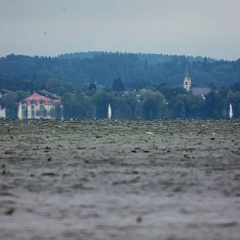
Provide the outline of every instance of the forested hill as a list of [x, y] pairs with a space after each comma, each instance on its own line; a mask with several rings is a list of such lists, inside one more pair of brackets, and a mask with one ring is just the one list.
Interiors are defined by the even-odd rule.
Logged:
[[205, 58], [196, 59], [183, 56], [171, 56], [163, 55], [164, 61], [157, 63], [153, 63], [156, 56], [153, 53], [151, 61], [150, 57], [146, 58], [144, 54], [121, 53], [101, 53], [90, 56], [82, 53], [82, 57], [70, 57], [64, 56], [52, 58], [50, 57], [32, 57], [20, 55], [9, 55], [0, 59], [0, 88], [4, 87], [14, 91], [18, 89], [23, 89], [24, 82], [28, 80], [33, 82], [35, 88], [42, 88], [44, 83], [53, 78], [67, 82], [71, 82], [75, 89], [79, 88], [84, 83], [94, 83], [106, 86], [111, 86], [114, 78], [121, 78], [126, 88], [135, 88], [144, 87], [151, 85], [156, 85], [160, 83], [168, 83], [174, 86], [182, 86], [183, 80], [185, 73], [186, 66], [188, 63], [189, 72], [193, 85], [200, 86], [207, 86], [211, 81], [218, 87], [225, 85], [229, 86], [236, 82], [240, 82], [240, 59], [236, 61], [215, 61]]
[[[161, 63], [170, 62], [174, 56], [173, 55], [163, 54], [143, 53], [136, 53], [133, 55], [136, 55], [139, 61], [146, 61], [146, 59], [149, 64], [156, 64]], [[114, 54], [116, 54], [112, 52], [96, 51], [90, 51], [88, 52], [82, 52], [63, 54], [59, 55], [58, 57], [62, 59], [72, 59], [76, 58], [81, 59], [88, 59], [93, 58], [96, 56], [98, 56], [103, 54], [107, 55]], [[186, 56], [189, 62], [198, 61], [202, 62], [205, 60], [204, 57], [199, 57], [201, 56], [196, 57], [190, 56]], [[212, 58], [207, 58], [207, 61], [210, 62], [214, 62], [217, 60]], [[128, 53], [115, 53], [118, 54], [130, 54]]]

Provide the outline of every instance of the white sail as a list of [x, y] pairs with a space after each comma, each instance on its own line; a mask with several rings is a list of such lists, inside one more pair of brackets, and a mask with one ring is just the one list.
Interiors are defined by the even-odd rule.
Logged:
[[109, 103], [108, 110], [108, 119], [112, 119], [111, 118], [112, 113], [110, 104]]
[[233, 116], [232, 104], [230, 102], [229, 109], [229, 118], [231, 119]]

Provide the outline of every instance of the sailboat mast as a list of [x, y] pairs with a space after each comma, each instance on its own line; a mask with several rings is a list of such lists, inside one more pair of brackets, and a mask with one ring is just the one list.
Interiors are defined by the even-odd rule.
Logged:
[[112, 115], [111, 108], [110, 104], [109, 103], [108, 110], [108, 119], [111, 119], [111, 113]]
[[230, 102], [229, 109], [229, 118], [231, 119], [233, 116], [232, 104]]

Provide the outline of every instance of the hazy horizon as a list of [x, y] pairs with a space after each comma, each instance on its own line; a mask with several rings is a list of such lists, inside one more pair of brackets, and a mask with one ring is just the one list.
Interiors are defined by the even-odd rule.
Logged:
[[71, 0], [43, 1], [31, 0], [0, 0], [0, 29], [1, 33], [0, 38], [1, 45], [0, 58], [10, 54], [34, 56], [56, 56], [67, 53], [95, 51], [143, 53], [196, 56], [208, 57], [217, 59], [236, 60], [240, 58], [240, 33], [238, 25], [240, 21], [240, 0], [203, 0], [199, 1], [185, 0], [172, 0], [168, 1], [158, 0], [100, 0]]

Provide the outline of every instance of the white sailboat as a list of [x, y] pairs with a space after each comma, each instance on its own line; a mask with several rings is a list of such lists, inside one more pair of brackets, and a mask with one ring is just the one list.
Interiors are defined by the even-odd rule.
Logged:
[[112, 112], [110, 104], [109, 103], [108, 110], [108, 119], [111, 119]]
[[229, 109], [229, 118], [231, 119], [233, 117], [233, 113], [232, 104], [230, 102]]

